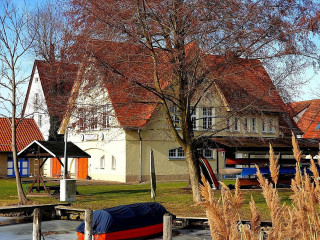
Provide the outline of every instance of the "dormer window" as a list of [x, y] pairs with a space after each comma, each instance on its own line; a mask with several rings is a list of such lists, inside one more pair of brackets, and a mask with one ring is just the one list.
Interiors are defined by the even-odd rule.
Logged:
[[39, 80], [39, 78], [37, 76], [35, 79], [35, 82], [38, 82]]
[[320, 128], [320, 122], [319, 122], [316, 127], [315, 130], [319, 130]]

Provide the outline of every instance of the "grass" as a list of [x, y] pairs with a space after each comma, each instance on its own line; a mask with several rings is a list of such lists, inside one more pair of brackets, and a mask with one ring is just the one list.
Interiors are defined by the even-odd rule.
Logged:
[[[98, 185], [78, 185], [77, 190], [79, 194], [75, 203], [71, 205], [76, 208], [82, 208], [99, 209], [111, 207], [119, 205], [140, 202], [145, 202], [152, 201], [150, 191], [150, 183], [136, 184], [103, 184], [99, 183]], [[157, 182], [157, 196], [156, 200], [167, 208], [167, 210], [178, 216], [184, 216], [205, 217], [205, 210], [202, 206], [193, 204], [191, 190], [186, 188], [188, 182]], [[250, 218], [249, 203], [252, 194], [258, 208], [261, 212], [264, 220], [270, 220], [269, 212], [264, 198], [259, 189], [255, 189], [253, 190], [242, 190], [245, 196], [244, 205], [241, 210], [241, 219], [246, 220]], [[17, 204], [18, 200], [16, 192], [15, 179], [0, 179], [0, 205], [4, 206]], [[59, 203], [59, 199], [52, 197], [31, 197], [31, 204], [38, 204]], [[279, 194], [283, 202], [290, 205], [291, 201], [289, 197], [293, 192], [289, 189], [279, 189]], [[226, 185], [233, 184], [235, 180], [225, 180]], [[215, 196], [218, 198], [221, 196], [220, 191], [214, 191]], [[89, 180], [88, 184], [94, 182]]]

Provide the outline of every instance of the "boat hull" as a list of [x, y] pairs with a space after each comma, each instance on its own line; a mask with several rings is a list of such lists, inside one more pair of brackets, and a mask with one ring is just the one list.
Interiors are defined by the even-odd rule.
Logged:
[[[149, 239], [152, 237], [161, 236], [163, 232], [163, 223], [159, 223], [161, 224], [157, 224], [144, 227], [126, 230], [108, 233], [96, 234], [94, 236], [94, 240], [115, 240], [144, 239]], [[84, 240], [84, 234], [79, 232], [77, 232], [77, 239], [80, 240]]]

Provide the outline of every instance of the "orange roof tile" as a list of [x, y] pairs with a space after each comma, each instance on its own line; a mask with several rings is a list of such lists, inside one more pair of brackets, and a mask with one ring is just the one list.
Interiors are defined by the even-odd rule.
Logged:
[[320, 122], [320, 99], [316, 99], [314, 100], [310, 100], [291, 103], [289, 105], [291, 112], [292, 116], [298, 116], [299, 114], [302, 115], [298, 120], [297, 124], [300, 129], [304, 132], [303, 138], [320, 138], [320, 129], [316, 129], [318, 125]]
[[[33, 119], [17, 119], [16, 121], [18, 122], [16, 134], [17, 144], [17, 150], [19, 151], [26, 147], [29, 144], [35, 140], [44, 140], [44, 139], [37, 125]], [[12, 151], [11, 144], [12, 135], [11, 134], [11, 126], [10, 122], [8, 118], [0, 118], [0, 152], [10, 152]]]
[[[46, 103], [48, 107], [48, 111], [50, 116], [57, 116], [61, 119], [66, 108], [66, 104], [65, 104], [68, 100], [74, 81], [75, 81], [78, 68], [76, 65], [59, 62], [56, 62], [52, 64], [41, 60], [35, 60], [34, 65], [29, 84], [26, 99], [28, 98], [30, 90], [35, 69], [37, 68], [43, 91], [45, 98]], [[27, 101], [25, 101], [23, 109], [24, 114], [25, 107]]]

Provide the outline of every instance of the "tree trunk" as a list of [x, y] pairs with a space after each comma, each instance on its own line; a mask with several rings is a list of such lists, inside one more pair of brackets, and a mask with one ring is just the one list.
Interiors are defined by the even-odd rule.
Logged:
[[192, 191], [193, 197], [193, 201], [197, 203], [201, 201], [201, 195], [199, 190], [200, 178], [200, 172], [199, 167], [197, 164], [198, 161], [197, 160], [194, 153], [193, 152], [192, 146], [186, 146], [186, 149], [184, 149], [185, 153], [185, 157], [188, 169]]
[[[17, 128], [16, 119], [16, 91], [15, 72], [14, 68], [11, 69], [12, 73], [12, 107], [11, 128], [12, 140], [11, 144], [13, 157], [14, 166], [14, 170], [16, 178], [17, 192], [19, 200], [19, 203], [23, 205], [27, 203], [29, 201], [28, 200], [23, 190], [19, 171], [18, 160], [17, 154], [16, 133], [16, 126]], [[11, 65], [14, 66], [14, 64]]]
[[16, 126], [14, 122], [14, 118], [12, 118], [11, 128], [12, 130], [12, 150], [14, 165], [14, 170], [16, 178], [17, 192], [19, 200], [19, 203], [23, 205], [27, 203], [28, 201], [22, 187], [21, 179], [19, 171], [18, 161], [16, 143]]

